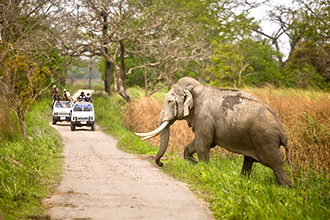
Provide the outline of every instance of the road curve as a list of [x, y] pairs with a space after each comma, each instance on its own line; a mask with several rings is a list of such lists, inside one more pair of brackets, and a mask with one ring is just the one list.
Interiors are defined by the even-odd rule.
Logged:
[[102, 132], [100, 127], [96, 126], [96, 131], [91, 131], [89, 127], [83, 127], [74, 132], [70, 131], [69, 123], [63, 122], [53, 126], [60, 134], [63, 139], [64, 147], [64, 171], [61, 182], [52, 196], [43, 201], [47, 207], [47, 213], [53, 220], [58, 219], [67, 220], [65, 219], [106, 220], [112, 219], [125, 220], [135, 219], [166, 220], [173, 219], [178, 220], [182, 219], [199, 220], [213, 219], [211, 214], [207, 207], [206, 203], [195, 197], [186, 184], [177, 181], [162, 172], [153, 164], [136, 155], [126, 153], [116, 148], [117, 140], [110, 136]]

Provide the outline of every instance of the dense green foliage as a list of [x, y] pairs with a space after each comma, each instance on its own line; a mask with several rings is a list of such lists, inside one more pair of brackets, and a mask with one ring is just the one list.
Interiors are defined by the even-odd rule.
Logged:
[[[239, 174], [243, 161], [241, 156], [237, 158], [229, 158], [220, 152], [213, 153], [210, 163], [206, 165], [205, 163], [192, 164], [184, 160], [181, 155], [174, 153], [170, 155], [169, 159], [163, 159], [164, 165], [162, 170], [176, 178], [189, 184], [193, 191], [202, 198], [210, 203], [210, 208], [214, 213], [216, 219], [330, 219], [330, 185], [329, 176], [325, 173], [317, 173], [312, 169], [305, 172], [290, 173], [289, 166], [285, 168], [292, 182], [292, 188], [284, 188], [278, 185], [272, 171], [268, 168], [259, 164], [255, 164], [254, 171], [250, 179]], [[145, 143], [137, 138], [123, 124], [124, 116], [122, 113], [126, 103], [119, 97], [110, 97], [96, 96], [94, 99], [98, 123], [102, 126], [106, 126], [106, 131], [118, 138], [120, 147], [125, 151], [142, 154], [150, 154], [155, 155], [157, 148], [153, 146], [149, 146]]]
[[11, 141], [4, 141], [0, 143], [0, 209], [4, 214], [5, 220], [28, 219], [34, 219], [43, 214], [44, 208], [41, 204], [41, 199], [46, 197], [50, 192], [50, 185], [55, 184], [61, 172], [61, 164], [62, 160], [61, 151], [61, 140], [58, 134], [48, 123], [47, 116], [51, 115], [51, 111], [49, 99], [41, 99], [31, 110], [27, 116], [27, 137], [23, 139], [21, 138]]

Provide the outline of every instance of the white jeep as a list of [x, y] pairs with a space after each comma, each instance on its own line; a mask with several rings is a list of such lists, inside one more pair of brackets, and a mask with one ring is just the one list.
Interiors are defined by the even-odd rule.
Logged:
[[71, 118], [71, 131], [75, 131], [77, 126], [78, 127], [86, 126], [91, 127], [92, 132], [93, 131], [95, 131], [95, 117], [93, 104], [88, 102], [76, 102], [74, 105]]
[[73, 106], [73, 102], [69, 101], [62, 101], [56, 100], [53, 106], [52, 120], [52, 124], [56, 124], [58, 120], [59, 121], [68, 121], [68, 123], [71, 119], [71, 117]]

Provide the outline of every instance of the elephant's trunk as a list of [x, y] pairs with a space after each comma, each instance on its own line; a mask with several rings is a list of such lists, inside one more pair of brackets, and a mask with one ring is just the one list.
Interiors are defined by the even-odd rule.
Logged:
[[169, 140], [170, 130], [170, 125], [171, 125], [170, 121], [165, 121], [161, 123], [161, 125], [157, 129], [151, 132], [145, 133], [135, 133], [136, 135], [144, 137], [141, 139], [144, 140], [160, 135], [160, 145], [159, 150], [155, 158], [156, 165], [163, 166], [163, 164], [164, 163], [160, 162], [160, 159], [164, 154], [166, 152]]
[[163, 164], [160, 160], [161, 157], [163, 156], [167, 149], [169, 141], [170, 131], [170, 125], [167, 126], [167, 127], [163, 129], [160, 133], [160, 145], [159, 150], [156, 155], [155, 157], [155, 161], [158, 166], [163, 166]]
[[157, 136], [159, 133], [160, 137], [160, 146], [158, 152], [155, 157], [155, 161], [158, 166], [163, 166], [163, 162], [160, 162], [160, 158], [163, 156], [167, 149], [169, 141], [170, 131], [170, 127], [175, 121], [176, 116], [177, 118], [178, 112], [178, 103], [177, 99], [171, 97], [167, 97], [170, 96], [168, 94], [160, 114], [159, 119], [159, 128], [151, 132], [145, 133], [136, 133], [136, 135], [144, 137], [143, 140]]

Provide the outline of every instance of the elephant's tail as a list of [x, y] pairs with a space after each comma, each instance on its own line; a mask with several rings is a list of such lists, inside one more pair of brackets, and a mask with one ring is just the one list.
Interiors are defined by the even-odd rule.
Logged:
[[281, 144], [284, 146], [286, 154], [286, 158], [290, 167], [293, 173], [294, 172], [296, 171], [294, 170], [292, 165], [291, 162], [289, 155], [289, 141], [287, 136], [285, 135], [283, 136], [282, 137]]

